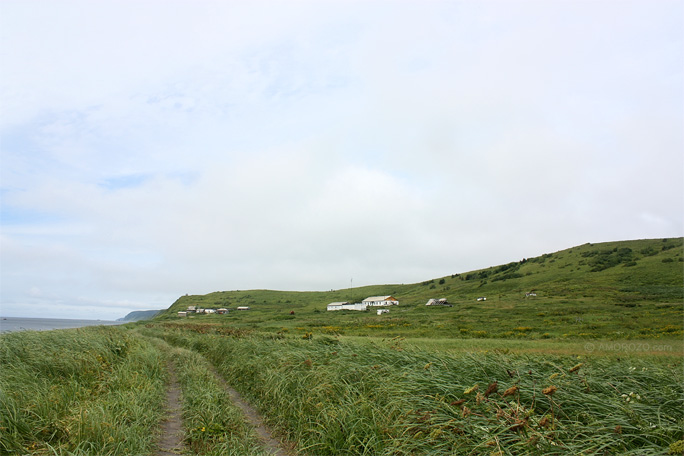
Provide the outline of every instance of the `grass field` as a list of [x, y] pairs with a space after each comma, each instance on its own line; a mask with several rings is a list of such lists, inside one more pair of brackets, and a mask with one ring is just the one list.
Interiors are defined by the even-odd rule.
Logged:
[[204, 354], [235, 387], [252, 400], [281, 432], [297, 443], [303, 454], [322, 455], [357, 454], [374, 455], [451, 454], [662, 454], [681, 445], [684, 431], [684, 398], [681, 356], [633, 356], [531, 354], [495, 349], [487, 353], [445, 347], [423, 346], [398, 339], [341, 338], [317, 336], [307, 339], [260, 333], [231, 332], [223, 328], [147, 324], [146, 334]]
[[93, 327], [74, 330], [12, 333], [0, 336], [0, 454], [79, 455], [115, 455], [150, 454], [161, 413], [166, 372], [164, 356], [144, 339], [118, 327]]
[[[153, 455], [163, 416], [171, 364], [181, 384], [184, 454], [211, 455], [260, 455], [268, 453], [226, 393], [225, 380], [261, 411], [266, 421], [295, 446], [293, 454], [310, 455], [615, 455], [684, 454], [684, 332], [682, 238], [585, 245], [512, 263], [414, 284], [384, 285], [326, 292], [236, 291], [182, 297], [163, 314], [150, 321], [119, 326], [0, 335], [0, 455]], [[327, 303], [389, 294], [401, 301], [388, 315], [350, 311], [325, 312]], [[249, 306], [250, 311], [179, 318], [176, 313], [190, 305], [209, 308]], [[446, 297], [454, 307], [425, 307], [426, 299]]]

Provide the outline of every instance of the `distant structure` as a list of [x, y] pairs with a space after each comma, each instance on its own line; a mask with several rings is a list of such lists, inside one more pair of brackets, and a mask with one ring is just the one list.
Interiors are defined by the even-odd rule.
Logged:
[[535, 297], [538, 295], [534, 292], [527, 292], [525, 295], [526, 299], [528, 297]]
[[387, 306], [398, 305], [399, 301], [395, 298], [391, 296], [377, 296], [373, 297], [369, 297], [363, 300], [362, 303], [368, 306]]
[[487, 298], [485, 297], [479, 297], [478, 296], [477, 301], [486, 301]]
[[365, 311], [367, 308], [366, 304], [360, 303], [338, 302], [334, 302], [327, 305], [327, 311], [346, 310]]
[[387, 313], [389, 313], [389, 309], [377, 309], [377, 315], [381, 315]]
[[426, 306], [445, 306], [452, 307], [452, 305], [448, 302], [446, 298], [442, 298], [440, 299], [431, 299], [427, 301]]
[[327, 311], [346, 310], [365, 311], [369, 307], [390, 306], [399, 304], [398, 300], [391, 296], [378, 296], [374, 297], [370, 297], [365, 299], [360, 303], [338, 302], [334, 302], [327, 305]]
[[240, 311], [245, 311], [250, 310], [250, 307], [246, 306], [238, 306], [236, 309]]

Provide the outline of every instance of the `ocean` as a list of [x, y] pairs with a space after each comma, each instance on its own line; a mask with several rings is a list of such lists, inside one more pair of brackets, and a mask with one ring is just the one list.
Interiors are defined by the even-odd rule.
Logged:
[[76, 328], [88, 326], [107, 325], [114, 325], [123, 324], [124, 322], [115, 321], [95, 320], [64, 319], [42, 318], [0, 317], [0, 333], [4, 333], [27, 330], [43, 331], [46, 330]]

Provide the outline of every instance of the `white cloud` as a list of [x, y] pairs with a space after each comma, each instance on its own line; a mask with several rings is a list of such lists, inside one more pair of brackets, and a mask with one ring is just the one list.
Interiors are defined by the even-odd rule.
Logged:
[[681, 236], [683, 225], [682, 48], [681, 3], [432, 2], [149, 2], [3, 2], [0, 20], [4, 72], [0, 81], [2, 153], [2, 304], [30, 303], [33, 309], [101, 310], [102, 314], [170, 304], [178, 294], [249, 288], [322, 289], [346, 287], [351, 276], [356, 284], [417, 281], [532, 256], [586, 242], [632, 238]]

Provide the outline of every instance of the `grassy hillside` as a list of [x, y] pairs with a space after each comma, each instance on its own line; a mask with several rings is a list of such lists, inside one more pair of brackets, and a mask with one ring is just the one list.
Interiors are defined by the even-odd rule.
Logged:
[[[179, 320], [175, 313], [192, 305], [209, 308], [249, 306], [251, 310], [223, 315], [198, 315], [191, 317], [194, 323], [212, 323], [277, 332], [302, 332], [359, 335], [461, 338], [619, 338], [673, 338], [682, 336], [684, 267], [682, 238], [623, 241], [583, 245], [484, 269], [451, 275], [416, 284], [371, 286], [323, 292], [294, 292], [259, 290], [217, 292], [199, 296], [183, 296], [158, 318]], [[335, 301], [359, 301], [371, 295], [392, 295], [400, 301], [400, 306], [392, 308], [389, 314], [378, 316], [373, 312], [338, 311], [326, 312], [326, 304]], [[429, 298], [447, 298], [454, 307], [425, 307]], [[477, 297], [486, 297], [487, 301], [477, 301]], [[526, 297], [527, 292], [533, 292], [537, 295]]]

